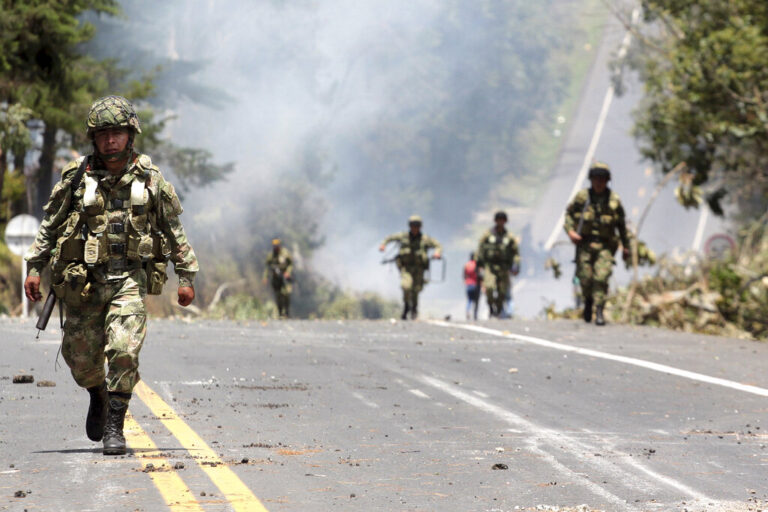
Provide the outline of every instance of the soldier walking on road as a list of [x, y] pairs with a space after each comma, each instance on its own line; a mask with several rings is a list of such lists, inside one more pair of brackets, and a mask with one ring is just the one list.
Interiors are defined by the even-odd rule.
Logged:
[[629, 253], [629, 242], [627, 233], [624, 209], [618, 195], [607, 186], [612, 174], [607, 164], [597, 162], [589, 169], [590, 188], [579, 191], [566, 209], [564, 228], [570, 239], [576, 246], [576, 274], [580, 284], [584, 307], [583, 318], [585, 322], [591, 322], [593, 306], [595, 307], [595, 325], [605, 325], [604, 308], [606, 300], [609, 281], [615, 261], [614, 256], [620, 241], [625, 259]]
[[273, 290], [278, 309], [278, 314], [280, 318], [290, 318], [290, 296], [292, 292], [292, 278], [293, 266], [291, 254], [286, 248], [282, 247], [280, 239], [276, 238], [272, 240], [272, 249], [266, 257], [264, 275], [263, 280], [265, 284], [269, 282]]
[[494, 217], [495, 226], [483, 235], [479, 243], [477, 254], [477, 266], [482, 269], [481, 273], [491, 317], [504, 317], [504, 304], [511, 296], [511, 276], [518, 276], [520, 264], [520, 256], [517, 242], [513, 235], [506, 230], [507, 214], [503, 211], [497, 211]]
[[173, 187], [152, 163], [149, 156], [136, 153], [133, 146], [135, 135], [141, 133], [139, 120], [132, 105], [123, 97], [109, 96], [94, 102], [87, 119], [87, 135], [93, 143], [93, 154], [71, 162], [62, 171], [61, 181], [55, 186], [44, 209], [44, 216], [34, 244], [25, 256], [29, 269], [25, 284], [25, 294], [33, 302], [40, 300], [40, 273], [50, 261], [52, 289], [66, 311], [61, 352], [77, 384], [90, 392], [90, 404], [86, 421], [87, 436], [94, 441], [103, 440], [103, 454], [118, 455], [127, 452], [123, 430], [125, 416], [134, 386], [139, 381], [138, 358], [146, 333], [145, 294], [160, 294], [166, 279], [166, 262], [171, 259], [179, 277], [178, 304], [188, 306], [195, 297], [193, 282], [199, 267], [194, 251], [188, 242], [179, 217], [183, 209]]
[[398, 253], [395, 259], [401, 278], [401, 286], [403, 293], [404, 308], [401, 318], [405, 320], [410, 312], [412, 320], [418, 317], [418, 296], [424, 285], [424, 274], [429, 267], [429, 250], [434, 250], [432, 258], [437, 259], [441, 258], [442, 247], [437, 240], [421, 233], [422, 219], [418, 215], [414, 215], [409, 218], [409, 231], [393, 234], [384, 239], [380, 246], [379, 250], [383, 252], [389, 242], [395, 242], [399, 244]]

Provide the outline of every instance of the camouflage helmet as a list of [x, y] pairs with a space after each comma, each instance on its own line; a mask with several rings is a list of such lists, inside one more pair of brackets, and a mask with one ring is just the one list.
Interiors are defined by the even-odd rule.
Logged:
[[92, 137], [95, 132], [101, 129], [116, 127], [125, 127], [130, 129], [137, 133], [141, 133], [139, 119], [133, 106], [128, 100], [120, 96], [105, 96], [98, 100], [91, 106], [86, 123], [87, 127], [87, 136]]
[[594, 162], [590, 168], [588, 176], [589, 179], [598, 178], [603, 178], [607, 180], [611, 180], [611, 174], [609, 166], [605, 163], [601, 162]]
[[408, 220], [408, 225], [415, 224], [421, 225], [422, 223], [422, 218], [418, 215], [411, 215]]
[[500, 210], [495, 213], [494, 217], [494, 221], [498, 220], [502, 220], [506, 222], [508, 220], [506, 212], [502, 210]]

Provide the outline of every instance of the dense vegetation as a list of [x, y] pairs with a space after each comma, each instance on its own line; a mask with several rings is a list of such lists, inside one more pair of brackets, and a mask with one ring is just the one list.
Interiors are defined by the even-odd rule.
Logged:
[[642, 3], [646, 27], [639, 38], [635, 64], [645, 84], [646, 97], [638, 113], [636, 132], [643, 145], [644, 155], [668, 172], [683, 161], [692, 172], [692, 185], [702, 187], [714, 213], [723, 213], [723, 205], [732, 207], [740, 220], [748, 222], [762, 215], [768, 206], [768, 71], [768, 4], [761, 0], [708, 0], [693, 2], [674, 0], [647, 0]]

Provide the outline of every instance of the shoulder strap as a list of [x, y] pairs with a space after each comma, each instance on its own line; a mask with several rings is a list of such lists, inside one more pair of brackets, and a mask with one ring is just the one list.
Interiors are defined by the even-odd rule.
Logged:
[[83, 160], [75, 174], [71, 182], [70, 186], [73, 193], [77, 190], [81, 182], [89, 160], [87, 155]]

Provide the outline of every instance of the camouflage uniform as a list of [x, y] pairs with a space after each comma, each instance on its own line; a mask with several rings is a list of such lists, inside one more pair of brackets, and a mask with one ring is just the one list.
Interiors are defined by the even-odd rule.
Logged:
[[424, 274], [429, 267], [429, 250], [433, 249], [438, 252], [442, 252], [442, 246], [438, 241], [431, 237], [422, 233], [415, 235], [408, 231], [390, 235], [385, 238], [381, 245], [386, 245], [391, 242], [398, 242], [399, 248], [395, 261], [401, 277], [401, 286], [403, 293], [404, 308], [403, 319], [409, 311], [414, 319], [418, 316], [418, 296], [425, 284]]
[[[269, 281], [274, 292], [280, 318], [290, 316], [290, 296], [292, 292], [292, 287], [291, 278], [293, 270], [292, 258], [290, 252], [282, 246], [276, 255], [274, 250], [270, 251], [266, 258], [264, 274], [264, 279]], [[289, 274], [287, 279], [284, 274]]]
[[595, 306], [602, 307], [606, 300], [608, 285], [614, 263], [614, 255], [620, 242], [624, 248], [629, 247], [624, 210], [618, 195], [608, 188], [604, 193], [598, 195], [591, 189], [582, 189], [574, 198], [566, 210], [564, 226], [565, 232], [578, 231], [579, 222], [583, 219], [580, 234], [583, 240], [578, 246], [576, 260], [576, 275], [579, 280], [584, 301], [591, 304], [593, 298]]
[[[140, 130], [138, 118], [132, 105], [123, 98], [111, 95], [94, 102], [88, 117], [88, 135], [94, 142], [94, 154], [71, 162], [62, 171], [61, 181], [56, 184], [44, 209], [44, 216], [34, 243], [25, 256], [28, 263], [28, 277], [38, 277], [49, 261], [51, 266], [51, 288], [67, 313], [63, 329], [62, 353], [75, 381], [92, 395], [85, 428], [91, 440], [104, 439], [104, 454], [115, 455], [126, 453], [123, 424], [132, 391], [139, 379], [138, 358], [146, 333], [145, 294], [159, 294], [166, 279], [167, 260], [173, 261], [180, 287], [191, 287], [199, 265], [179, 219], [183, 209], [173, 186], [167, 182], [148, 156], [133, 151], [133, 138]], [[116, 153], [100, 155], [95, 139], [101, 131], [115, 130], [128, 135], [128, 144]], [[126, 162], [122, 172], [115, 174], [108, 171], [105, 162]], [[79, 185], [73, 190], [76, 175]]]
[[491, 312], [491, 316], [500, 316], [503, 311], [505, 301], [511, 292], [511, 274], [513, 267], [519, 267], [520, 261], [520, 256], [517, 242], [514, 236], [505, 229], [500, 232], [493, 228], [482, 236], [476, 253], [478, 267], [485, 270], [482, 275], [483, 282], [486, 292], [486, 296]]
[[[45, 214], [34, 244], [26, 255], [30, 276], [39, 275], [45, 265], [51, 261], [53, 290], [64, 305], [67, 317], [64, 327], [62, 353], [78, 385], [87, 389], [105, 380], [104, 356], [108, 361], [107, 387], [109, 391], [129, 394], [139, 380], [138, 357], [146, 332], [146, 313], [144, 300], [148, 288], [148, 272], [156, 285], [165, 281], [165, 255], [170, 256], [179, 277], [179, 286], [192, 286], [198, 263], [179, 219], [182, 208], [172, 185], [166, 181], [147, 155], [134, 154], [122, 176], [112, 176], [106, 171], [88, 166], [80, 186], [71, 197], [70, 183], [84, 156], [63, 168], [61, 181], [55, 186], [44, 209]], [[85, 247], [89, 238], [98, 246], [97, 262], [85, 264]], [[140, 189], [146, 204], [131, 206], [131, 191]], [[94, 189], [88, 206], [84, 206], [87, 187]]]

